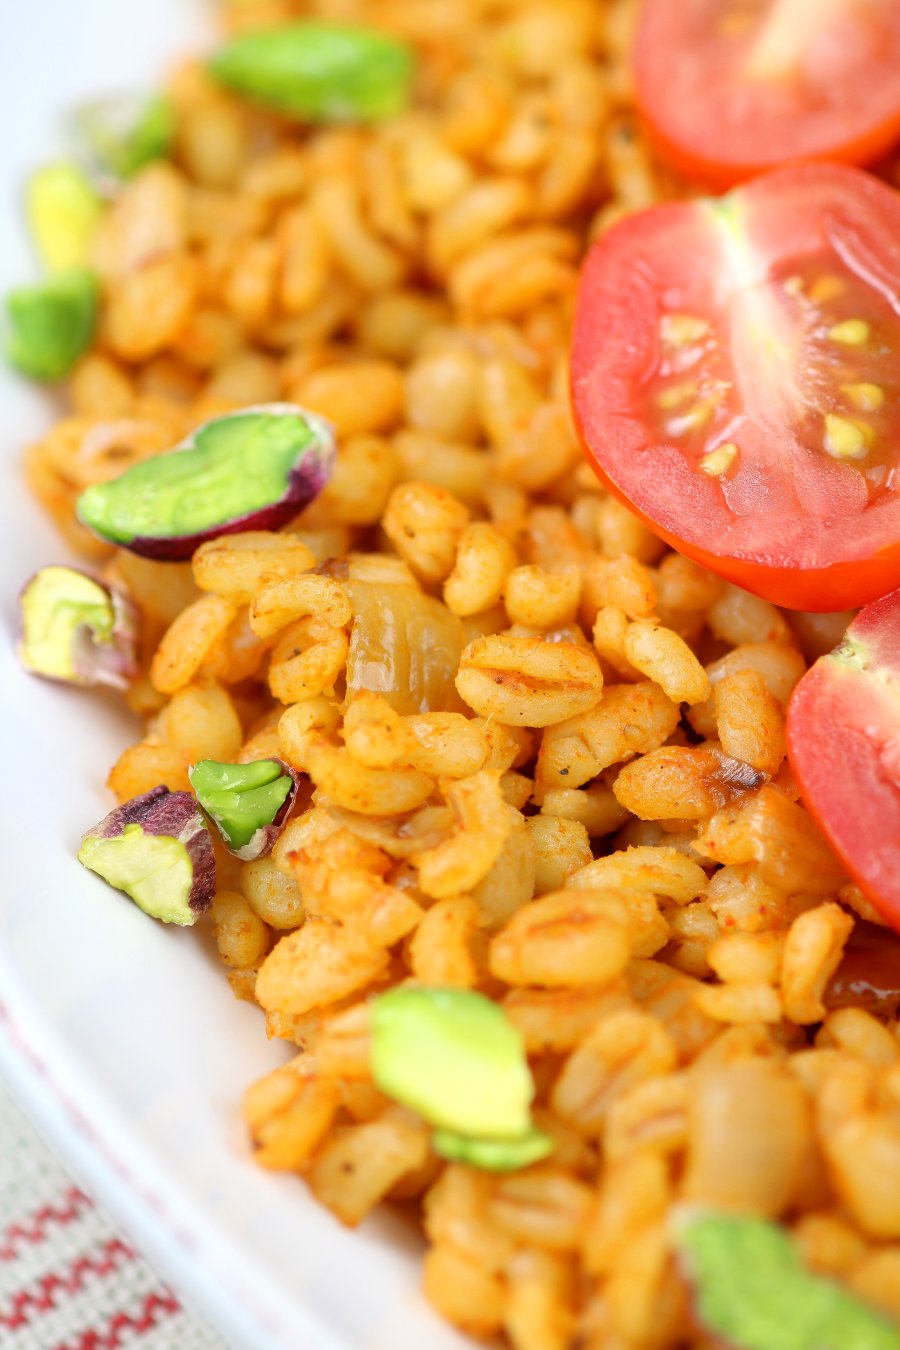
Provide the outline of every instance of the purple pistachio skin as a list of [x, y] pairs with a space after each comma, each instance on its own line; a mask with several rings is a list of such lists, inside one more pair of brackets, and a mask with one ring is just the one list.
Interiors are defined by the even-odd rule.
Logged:
[[[252, 861], [269, 853], [284, 829], [296, 803], [300, 780], [300, 775], [294, 768], [279, 758], [272, 755], [271, 759], [280, 766], [281, 772], [291, 778], [292, 786], [273, 822], [257, 830], [248, 843], [238, 850], [228, 849], [241, 861]], [[222, 835], [223, 843], [228, 847], [227, 841]]]
[[139, 633], [139, 612], [136, 606], [124, 592], [115, 587], [100, 583], [108, 592], [112, 603], [114, 619], [111, 644], [107, 645], [92, 641], [89, 631], [82, 628], [76, 641], [75, 666], [82, 683], [102, 685], [121, 690], [127, 689], [138, 675], [137, 649]]
[[27, 658], [25, 640], [24, 602], [30, 587], [45, 569], [35, 572], [19, 593], [19, 607], [22, 618], [17, 651], [21, 664], [31, 673], [56, 683], [73, 684], [83, 687], [104, 687], [122, 691], [128, 689], [139, 673], [137, 655], [140, 615], [137, 607], [126, 593], [82, 569], [70, 567], [66, 564], [64, 569], [89, 579], [106, 593], [112, 606], [113, 623], [110, 641], [98, 641], [86, 624], [74, 630], [70, 654], [73, 668], [71, 676], [52, 675], [35, 668]]
[[160, 785], [116, 807], [94, 827], [85, 833], [84, 838], [110, 839], [121, 836], [129, 824], [138, 824], [145, 834], [176, 839], [186, 850], [192, 866], [192, 883], [188, 903], [190, 910], [199, 915], [209, 910], [216, 889], [216, 869], [213, 845], [209, 830], [193, 795], [186, 791], [170, 791], [167, 787]]
[[313, 500], [319, 495], [332, 476], [336, 455], [334, 428], [325, 418], [290, 403], [272, 403], [241, 408], [217, 418], [199, 428], [170, 453], [176, 454], [194, 448], [198, 435], [213, 423], [254, 414], [294, 417], [299, 416], [306, 422], [314, 437], [288, 472], [285, 489], [277, 500], [237, 516], [232, 516], [190, 533], [148, 536], [136, 535], [127, 539], [117, 539], [100, 531], [100, 535], [139, 555], [156, 561], [173, 562], [189, 560], [200, 545], [212, 539], [249, 530], [277, 530], [290, 522]]
[[323, 489], [331, 477], [334, 458], [334, 447], [316, 446], [308, 450], [302, 462], [291, 471], [286, 492], [280, 500], [261, 509], [230, 520], [225, 524], [189, 535], [175, 536], [170, 538], [137, 536], [124, 547], [141, 556], [155, 561], [174, 562], [189, 560], [200, 546], [211, 539], [251, 530], [278, 530], [295, 518]]

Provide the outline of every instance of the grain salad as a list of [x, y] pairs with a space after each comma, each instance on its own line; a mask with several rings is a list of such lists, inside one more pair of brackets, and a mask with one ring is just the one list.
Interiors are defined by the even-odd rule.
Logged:
[[[900, 943], [839, 862], [802, 803], [786, 755], [786, 703], [811, 661], [838, 643], [852, 615], [784, 611], [674, 551], [603, 487], [584, 457], [569, 407], [569, 339], [580, 263], [592, 242], [629, 213], [694, 191], [655, 161], [635, 116], [628, 53], [636, 6], [627, 0], [234, 0], [220, 7], [227, 45], [215, 59], [185, 59], [141, 118], [138, 148], [92, 134], [108, 176], [96, 198], [58, 174], [36, 193], [35, 221], [66, 224], [38, 241], [51, 261], [53, 302], [71, 315], [65, 350], [31, 361], [39, 378], [67, 375], [68, 411], [25, 455], [27, 480], [79, 565], [47, 567], [24, 590], [23, 660], [41, 675], [115, 688], [145, 728], [109, 770], [110, 816], [86, 833], [79, 858], [159, 919], [210, 928], [234, 996], [259, 1007], [260, 1034], [283, 1039], [294, 1057], [253, 1084], [234, 1084], [257, 1164], [303, 1178], [317, 1200], [352, 1227], [384, 1201], [414, 1211], [425, 1237], [422, 1280], [429, 1302], [457, 1328], [525, 1350], [812, 1349], [813, 1340], [770, 1340], [759, 1306], [796, 1307], [798, 1326], [844, 1328], [834, 1350], [900, 1346]], [[380, 78], [309, 91], [301, 108], [253, 80], [267, 49], [234, 44], [313, 20], [351, 70], [361, 31]], [[710, 1310], [723, 1287], [734, 1292], [729, 1310]]]

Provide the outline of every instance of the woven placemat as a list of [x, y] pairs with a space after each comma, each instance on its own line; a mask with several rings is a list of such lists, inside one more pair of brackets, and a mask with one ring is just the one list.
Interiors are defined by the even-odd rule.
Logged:
[[134, 1346], [136, 1350], [229, 1350], [224, 1342], [189, 1311], [70, 1177], [31, 1127], [0, 1081], [0, 1346], [5, 1350], [114, 1350]]

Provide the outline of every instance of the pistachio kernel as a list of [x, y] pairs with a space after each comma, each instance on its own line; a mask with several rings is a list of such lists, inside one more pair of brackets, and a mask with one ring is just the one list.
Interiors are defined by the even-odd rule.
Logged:
[[445, 1130], [435, 1130], [432, 1136], [432, 1146], [435, 1153], [449, 1161], [457, 1161], [486, 1171], [515, 1171], [531, 1165], [549, 1156], [554, 1148], [554, 1140], [549, 1136], [532, 1125], [520, 1138], [500, 1140], [468, 1137]]
[[74, 146], [89, 172], [106, 185], [113, 185], [131, 177], [149, 162], [169, 156], [176, 128], [174, 112], [169, 102], [159, 95], [122, 94], [80, 104], [72, 111], [70, 121]]
[[413, 69], [411, 48], [385, 33], [356, 26], [335, 24], [311, 19], [279, 27], [248, 32], [232, 39], [210, 60], [210, 71], [219, 82], [291, 118], [306, 122], [369, 122], [398, 114], [408, 105]]
[[718, 1343], [736, 1350], [897, 1350], [900, 1337], [890, 1324], [836, 1283], [806, 1271], [787, 1232], [778, 1225], [759, 1219], [714, 1212], [689, 1213], [677, 1226], [676, 1247], [694, 1294], [694, 1312], [699, 1323]]
[[25, 375], [41, 381], [56, 381], [66, 376], [90, 345], [95, 327], [97, 306], [97, 283], [92, 273], [83, 268], [58, 273], [42, 283], [18, 288], [8, 294], [5, 304], [6, 331], [5, 350], [10, 364]]
[[41, 261], [49, 271], [59, 272], [86, 266], [89, 260], [91, 248], [103, 211], [103, 204], [78, 166], [68, 162], [59, 162], [40, 169], [31, 177], [26, 187], [26, 209], [30, 230]]
[[32, 673], [51, 679], [85, 686], [102, 685], [125, 690], [136, 676], [137, 611], [126, 595], [116, 588], [111, 587], [72, 567], [51, 565], [40, 569], [24, 587], [19, 598], [22, 620], [22, 632], [17, 651], [21, 664]]
[[85, 867], [97, 873], [113, 887], [124, 892], [147, 914], [166, 923], [189, 927], [210, 907], [215, 890], [215, 859], [209, 831], [190, 792], [171, 792], [162, 785], [115, 808], [100, 823], [84, 834], [77, 858]]
[[205, 759], [190, 768], [189, 777], [200, 806], [213, 822], [229, 850], [244, 861], [252, 861], [270, 850], [283, 829], [297, 795], [298, 777], [287, 764], [276, 758], [235, 765]]
[[530, 1130], [529, 1106], [535, 1089], [525, 1055], [523, 1038], [498, 1005], [479, 993], [449, 989], [398, 987], [373, 1000], [371, 1064], [375, 1084], [387, 1095], [414, 1110], [434, 1127], [476, 1139], [521, 1140]]
[[223, 535], [258, 528], [275, 529], [289, 521], [321, 491], [331, 474], [334, 458], [334, 440], [331, 426], [324, 419], [292, 404], [271, 404], [236, 411], [205, 423], [171, 452], [135, 464], [116, 479], [92, 485], [77, 499], [77, 515], [99, 536], [139, 554], [167, 562], [189, 558], [202, 542]]

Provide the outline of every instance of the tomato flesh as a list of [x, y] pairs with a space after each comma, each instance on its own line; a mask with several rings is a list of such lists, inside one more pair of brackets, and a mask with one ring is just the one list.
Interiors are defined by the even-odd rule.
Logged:
[[888, 922], [900, 932], [900, 590], [864, 608], [850, 626], [843, 642], [830, 654], [820, 658], [795, 687], [788, 709], [787, 732], [790, 762], [802, 796], [844, 866]]
[[812, 611], [857, 607], [900, 584], [900, 362], [900, 195], [859, 169], [812, 165], [771, 173], [721, 199], [673, 202], [623, 220], [596, 243], [584, 265], [578, 295], [571, 367], [574, 412], [586, 447], [608, 485], [670, 543], [713, 570], [779, 604]]
[[662, 151], [684, 172], [716, 185], [727, 186], [792, 160], [824, 159], [866, 164], [888, 149], [900, 134], [900, 9], [895, 0], [644, 0], [637, 36], [634, 65], [637, 98], [650, 132]]

